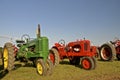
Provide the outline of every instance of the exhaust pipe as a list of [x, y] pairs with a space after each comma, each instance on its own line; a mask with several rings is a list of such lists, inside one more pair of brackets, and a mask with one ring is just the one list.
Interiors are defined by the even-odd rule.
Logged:
[[40, 24], [38, 24], [37, 34], [37, 38], [40, 38], [41, 37], [40, 28]]

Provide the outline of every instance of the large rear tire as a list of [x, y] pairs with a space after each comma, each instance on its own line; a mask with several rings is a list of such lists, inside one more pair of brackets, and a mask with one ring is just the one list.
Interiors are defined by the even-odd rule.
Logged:
[[49, 57], [53, 64], [55, 66], [59, 64], [60, 59], [58, 51], [54, 48], [53, 48], [50, 50]]
[[6, 43], [3, 49], [3, 57], [2, 62], [3, 60], [3, 66], [4, 70], [12, 71], [10, 70], [14, 69], [14, 60], [15, 62], [14, 49], [12, 43]]
[[100, 56], [101, 60], [106, 61], [112, 61], [114, 59], [116, 52], [115, 48], [112, 44], [108, 43], [106, 43], [102, 45], [100, 49]]

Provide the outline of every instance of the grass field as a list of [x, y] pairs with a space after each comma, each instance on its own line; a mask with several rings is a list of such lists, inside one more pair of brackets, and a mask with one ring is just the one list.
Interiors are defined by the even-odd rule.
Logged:
[[[0, 74], [1, 80], [120, 80], [120, 61], [114, 60], [116, 61], [110, 62], [105, 62], [97, 60], [97, 66], [95, 70], [85, 70], [83, 69], [79, 66], [70, 65], [68, 61], [66, 60], [63, 61], [63, 62], [55, 67], [52, 75], [50, 76], [39, 76], [36, 71], [36, 68], [32, 67], [32, 65], [20, 66], [23, 65], [18, 62], [16, 63], [17, 67], [17, 69], [10, 72], [6, 74], [1, 71], [3, 71], [1, 66], [2, 64], [0, 61]], [[6, 75], [3, 75], [4, 74]]]

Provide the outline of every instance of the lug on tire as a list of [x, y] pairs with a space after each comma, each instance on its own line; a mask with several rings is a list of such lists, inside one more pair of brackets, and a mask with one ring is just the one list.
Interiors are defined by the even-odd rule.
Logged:
[[59, 61], [60, 57], [59, 59], [59, 54], [57, 50], [54, 48], [52, 48], [49, 53], [49, 57], [53, 64], [55, 66], [59, 64]]
[[47, 59], [46, 63], [47, 71], [47, 75], [51, 75], [53, 71], [53, 64], [51, 60], [49, 59]]
[[105, 44], [103, 44], [100, 49], [100, 56], [101, 60], [106, 61], [112, 61], [116, 53], [115, 47], [111, 44], [107, 43]]
[[90, 70], [95, 68], [95, 64], [92, 58], [90, 57], [83, 57], [81, 61], [81, 65], [83, 69], [84, 68], [86, 70]]
[[15, 62], [14, 49], [12, 43], [6, 43], [3, 49], [3, 59], [2, 59], [4, 71], [5, 70], [12, 71], [10, 70], [14, 69], [14, 60]]
[[95, 57], [92, 57], [94, 64], [93, 69], [95, 69], [97, 65], [96, 62], [97, 64], [96, 59]]
[[36, 66], [38, 74], [42, 76], [43, 75], [44, 77], [47, 73], [47, 69], [44, 61], [42, 60], [44, 59], [38, 59], [36, 63]]

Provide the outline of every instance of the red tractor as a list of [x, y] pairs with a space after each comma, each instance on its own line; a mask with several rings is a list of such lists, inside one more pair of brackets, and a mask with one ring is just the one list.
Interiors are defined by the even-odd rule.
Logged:
[[119, 39], [115, 39], [117, 40], [111, 41], [108, 43], [103, 44], [100, 48], [100, 56], [101, 60], [106, 61], [112, 61], [116, 56], [119, 61], [120, 59], [120, 40]]
[[65, 41], [64, 40], [60, 40], [57, 44], [56, 42], [55, 45], [51, 48], [50, 52], [49, 56], [50, 54], [50, 59], [51, 59], [54, 65], [55, 65], [59, 64], [60, 60], [62, 60], [66, 58], [68, 58], [70, 63], [75, 65], [79, 65], [79, 63], [82, 67], [83, 68], [87, 70], [95, 69], [96, 65], [96, 61], [94, 56], [96, 55], [96, 48], [95, 46], [91, 46], [90, 41], [88, 40], [83, 39], [85, 40], [78, 40], [73, 42], [69, 42], [69, 43], [65, 45]]

